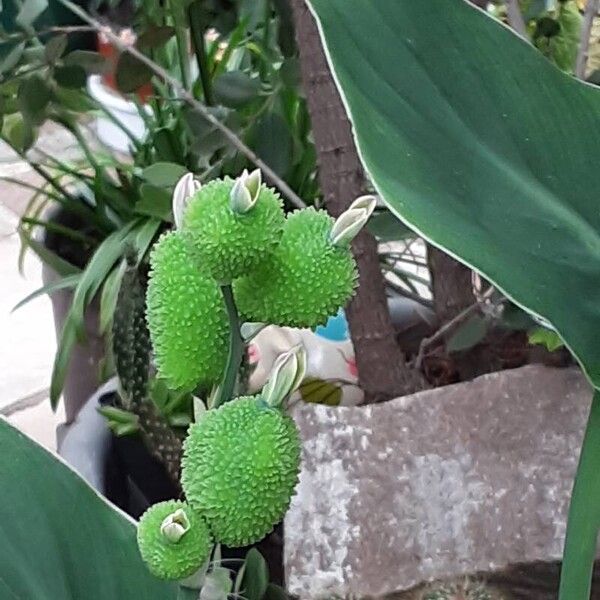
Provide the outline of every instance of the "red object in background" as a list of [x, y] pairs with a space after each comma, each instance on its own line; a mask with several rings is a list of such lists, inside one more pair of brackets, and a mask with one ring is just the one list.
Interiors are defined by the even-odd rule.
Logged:
[[[110, 66], [105, 73], [102, 74], [102, 82], [109, 88], [117, 93], [121, 93], [117, 90], [115, 73], [120, 53], [100, 32], [97, 36], [97, 47], [98, 53], [106, 59]], [[151, 84], [147, 83], [138, 89], [136, 93], [141, 101], [145, 103], [152, 94], [153, 90]]]

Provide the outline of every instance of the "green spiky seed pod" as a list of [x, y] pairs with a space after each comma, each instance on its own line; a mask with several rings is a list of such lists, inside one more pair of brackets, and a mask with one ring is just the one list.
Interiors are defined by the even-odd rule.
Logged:
[[207, 412], [199, 422], [191, 426], [184, 444], [184, 457], [182, 463], [182, 486], [189, 504], [204, 515], [217, 542], [235, 547], [244, 546], [262, 540], [283, 517], [289, 505], [298, 477], [300, 461], [300, 444], [299, 435], [293, 420], [276, 409], [268, 407], [259, 395], [239, 398]]
[[200, 273], [191, 260], [184, 241], [179, 233], [171, 232], [162, 236], [152, 250], [150, 279], [147, 294], [147, 309], [146, 314], [159, 375], [174, 389], [192, 390], [199, 385], [209, 385], [219, 380], [223, 371], [227, 355], [229, 332], [228, 321], [221, 293], [215, 281]]
[[[202, 517], [190, 509], [188, 505], [180, 501], [171, 500], [155, 504], [146, 511], [138, 524], [137, 535], [138, 546], [142, 557], [151, 572], [160, 579], [173, 580], [183, 579], [192, 575], [204, 564], [209, 557], [212, 547], [212, 539], [206, 523]], [[169, 516], [174, 514], [181, 516], [186, 525], [179, 528], [179, 535], [170, 535], [164, 528], [165, 521]]]
[[256, 272], [235, 282], [234, 287], [238, 308], [247, 320], [296, 327], [313, 327], [326, 322], [329, 317], [336, 314], [347, 302], [353, 293], [357, 278], [356, 264], [348, 247], [335, 247], [328, 238], [334, 221], [326, 212], [309, 208], [292, 213], [288, 216], [281, 241], [271, 259], [260, 266]]
[[234, 184], [234, 179], [226, 178], [221, 180], [215, 180], [202, 187], [191, 199], [184, 213], [182, 231], [187, 239], [196, 263], [204, 269], [221, 284], [226, 284], [238, 277], [249, 273], [257, 267], [275, 248], [280, 240], [285, 220], [281, 201], [276, 192], [262, 185], [255, 205], [246, 214], [237, 214], [231, 207], [230, 195]]

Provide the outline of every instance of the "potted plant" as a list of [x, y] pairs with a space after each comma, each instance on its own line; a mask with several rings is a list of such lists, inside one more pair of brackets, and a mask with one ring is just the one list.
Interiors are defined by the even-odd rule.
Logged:
[[[58, 28], [32, 39], [30, 32], [14, 33], [14, 42], [44, 48], [44, 52], [20, 52], [7, 70], [5, 83], [1, 84], [3, 119], [2, 138], [24, 159], [29, 161], [42, 180], [19, 228], [25, 246], [37, 251], [45, 263], [45, 287], [34, 294], [50, 292], [54, 301], [59, 342], [51, 386], [51, 400], [55, 406], [64, 387], [69, 422], [96, 386], [97, 363], [101, 358], [110, 373], [110, 356], [104, 354], [102, 338], [110, 328], [121, 271], [117, 268], [126, 246], [132, 243], [140, 253], [139, 260], [145, 262], [144, 251], [171, 220], [170, 196], [176, 181], [188, 168], [194, 170], [202, 182], [245, 166], [249, 161], [226, 138], [178, 98], [179, 91], [154, 77], [148, 110], [134, 94], [140, 86], [149, 85], [153, 73], [125, 54], [117, 62], [115, 80], [144, 121], [145, 137], [141, 137], [116, 115], [111, 106], [86, 90], [86, 79], [92, 82], [107, 69], [107, 62], [99, 53], [66, 50], [66, 36], [72, 32]], [[269, 22], [223, 19], [222, 32], [211, 38], [202, 35], [195, 53], [206, 72], [196, 83], [196, 89], [217, 116], [267, 160], [275, 159], [277, 168], [308, 201], [316, 196], [314, 156], [303, 116], [303, 101], [284, 63], [266, 68], [266, 58], [254, 55], [257, 42], [270, 55], [282, 57], [276, 37], [261, 34], [277, 22], [273, 15]], [[136, 48], [158, 60], [157, 67], [182, 78], [187, 72], [177, 58], [189, 39], [188, 29], [180, 36], [173, 25], [177, 17], [166, 9], [162, 15], [168, 24], [158, 28], [154, 12], [139, 8]], [[47, 122], [57, 123], [75, 136], [82, 154], [81, 161], [66, 161], [35, 152], [35, 139], [40, 127]], [[102, 149], [87, 135], [81, 119], [87, 115], [98, 115], [129, 143], [132, 161], [123, 160]], [[197, 23], [204, 33], [230, 9]], [[60, 206], [60, 215], [42, 214], [48, 205]], [[74, 348], [80, 357], [67, 368]], [[37, 236], [40, 228], [47, 231], [42, 243]], [[254, 156], [249, 147], [242, 143], [247, 155]], [[90, 345], [79, 344], [86, 336]]]

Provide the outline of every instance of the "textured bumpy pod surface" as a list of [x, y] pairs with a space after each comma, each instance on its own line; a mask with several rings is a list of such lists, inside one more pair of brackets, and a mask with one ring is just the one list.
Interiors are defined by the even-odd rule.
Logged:
[[[206, 523], [202, 517], [191, 510], [184, 502], [171, 500], [155, 504], [146, 511], [138, 524], [137, 537], [140, 554], [152, 573], [162, 579], [174, 580], [185, 578], [195, 573], [208, 559], [212, 546], [212, 539]], [[176, 542], [169, 541], [160, 530], [165, 519], [179, 509], [183, 510], [189, 522], [189, 530]]]
[[216, 540], [229, 546], [240, 547], [259, 541], [282, 519], [289, 505], [298, 477], [300, 458], [300, 444], [298, 432], [293, 421], [278, 410], [268, 407], [259, 396], [239, 398], [223, 405], [219, 409], [208, 411], [199, 422], [191, 426], [185, 442], [182, 475], [182, 486], [189, 504], [204, 515]]
[[244, 214], [238, 214], [233, 211], [230, 204], [230, 194], [234, 184], [234, 179], [226, 178], [222, 180], [215, 180], [202, 187], [189, 202], [184, 214], [182, 231], [189, 243], [190, 250], [197, 264], [220, 283], [230, 283], [233, 279], [251, 272], [273, 251], [280, 240], [285, 219], [280, 198], [275, 192], [265, 186], [261, 186], [257, 201], [253, 208]]
[[293, 212], [287, 218], [282, 239], [271, 259], [260, 266], [256, 272], [235, 282], [234, 286], [238, 307], [247, 320], [296, 327], [312, 327], [326, 322], [329, 317], [336, 314], [346, 303], [352, 295], [356, 284], [357, 275], [355, 262], [348, 248], [334, 246], [328, 238], [334, 221], [326, 212], [310, 208]]
[[200, 273], [189, 257], [184, 240], [179, 233], [171, 232], [162, 236], [153, 249], [151, 256], [151, 271], [147, 294], [147, 319], [159, 375], [165, 379], [170, 387], [190, 390], [199, 385], [207, 385], [218, 381], [223, 371], [227, 355], [229, 328], [226, 312], [220, 291], [215, 281]]

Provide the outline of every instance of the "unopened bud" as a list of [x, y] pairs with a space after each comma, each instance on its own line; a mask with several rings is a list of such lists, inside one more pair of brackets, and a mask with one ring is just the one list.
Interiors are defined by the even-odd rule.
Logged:
[[251, 210], [255, 205], [258, 199], [262, 182], [262, 177], [260, 169], [255, 169], [250, 175], [246, 169], [236, 180], [230, 194], [230, 205], [232, 210], [239, 214], [245, 214]]
[[262, 396], [266, 403], [274, 407], [281, 405], [285, 398], [294, 392], [303, 380], [306, 373], [306, 364], [307, 360], [305, 348], [301, 345], [297, 345], [286, 353], [279, 355], [274, 364], [268, 381], [263, 389]]
[[171, 543], [176, 543], [190, 530], [190, 523], [183, 509], [179, 509], [165, 518], [162, 523], [160, 530], [162, 535]]
[[344, 213], [341, 214], [335, 222], [330, 234], [330, 239], [333, 245], [338, 246], [345, 246], [349, 245], [369, 219], [376, 205], [376, 197], [368, 195], [357, 198]]
[[194, 178], [194, 174], [190, 173], [187, 173], [180, 178], [174, 189], [172, 200], [172, 208], [175, 225], [178, 229], [182, 227], [183, 214], [188, 202], [201, 187], [201, 183]]

